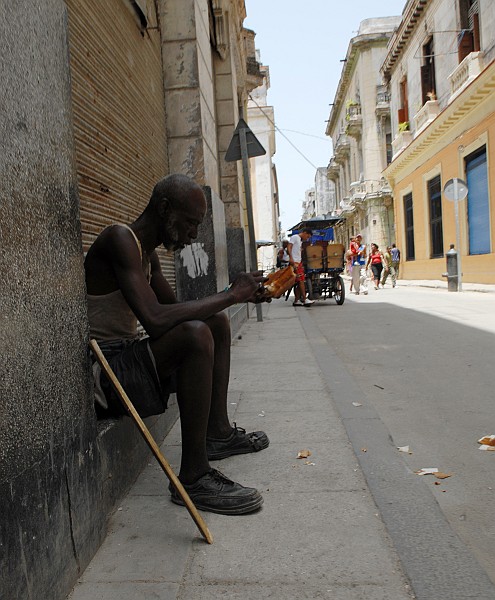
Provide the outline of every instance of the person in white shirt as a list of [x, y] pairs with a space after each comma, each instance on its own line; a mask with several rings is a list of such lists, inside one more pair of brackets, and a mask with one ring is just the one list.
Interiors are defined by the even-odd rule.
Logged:
[[308, 240], [312, 235], [312, 230], [308, 228], [305, 228], [297, 234], [292, 235], [289, 240], [288, 250], [289, 256], [289, 262], [294, 268], [296, 275], [296, 285], [294, 291], [295, 297], [294, 306], [310, 306], [315, 302], [306, 297], [304, 266], [302, 262], [302, 243]]

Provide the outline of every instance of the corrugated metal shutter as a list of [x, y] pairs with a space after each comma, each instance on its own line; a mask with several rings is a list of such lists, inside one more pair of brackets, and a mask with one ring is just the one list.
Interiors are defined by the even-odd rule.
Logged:
[[[137, 217], [146, 205], [155, 182], [167, 173], [166, 137], [160, 40], [153, 1], [148, 2], [148, 29], [142, 29], [142, 18], [127, 0], [68, 0], [72, 90], [76, 155], [80, 200], [83, 247], [85, 252], [99, 232], [107, 225], [117, 222], [129, 223]], [[169, 282], [175, 286], [175, 275], [173, 255], [159, 248], [162, 267]]]

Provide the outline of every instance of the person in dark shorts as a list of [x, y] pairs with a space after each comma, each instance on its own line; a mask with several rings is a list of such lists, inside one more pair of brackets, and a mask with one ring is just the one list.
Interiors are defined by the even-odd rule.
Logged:
[[367, 261], [366, 269], [371, 266], [372, 271], [375, 290], [378, 290], [384, 263], [384, 259], [383, 254], [376, 243], [371, 244], [370, 254]]
[[[230, 423], [227, 411], [227, 393], [229, 380], [231, 336], [228, 317], [223, 310], [237, 303], [265, 301], [266, 297], [261, 273], [240, 273], [227, 290], [199, 300], [179, 302], [161, 270], [156, 248], [161, 245], [172, 251], [181, 249], [195, 239], [206, 212], [206, 200], [200, 186], [185, 175], [169, 175], [158, 182], [143, 213], [130, 225], [115, 224], [103, 230], [89, 249], [85, 261], [85, 267], [90, 335], [97, 341], [138, 412], [144, 417], [165, 411], [170, 391], [176, 391], [181, 421], [182, 455], [179, 478], [199, 509], [225, 514], [242, 514], [259, 509], [264, 501], [257, 489], [241, 486], [211, 467], [209, 461], [261, 450], [269, 445], [268, 437], [261, 431], [249, 433]], [[125, 412], [98, 365], [94, 362], [95, 392], [98, 417], [119, 416]], [[137, 326], [138, 320], [148, 335], [139, 338]], [[171, 489], [172, 501], [182, 505], [182, 499]]]

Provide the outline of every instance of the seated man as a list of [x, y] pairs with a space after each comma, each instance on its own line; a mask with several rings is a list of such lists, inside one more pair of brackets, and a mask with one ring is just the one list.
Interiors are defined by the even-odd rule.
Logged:
[[[111, 225], [100, 234], [87, 253], [85, 267], [91, 337], [96, 339], [128, 395], [142, 417], [165, 411], [172, 377], [176, 388], [181, 421], [182, 455], [179, 477], [198, 509], [225, 514], [244, 514], [258, 509], [264, 501], [258, 491], [235, 483], [210, 466], [209, 461], [264, 449], [270, 444], [264, 432], [247, 433], [243, 429], [230, 426], [227, 410], [227, 391], [229, 382], [231, 337], [228, 317], [221, 311], [237, 303], [264, 300], [263, 277], [259, 274], [240, 273], [228, 290], [200, 300], [180, 303], [162, 273], [156, 249], [162, 243], [167, 250], [179, 250], [197, 237], [197, 231], [206, 213], [206, 201], [201, 188], [185, 175], [170, 175], [157, 182], [145, 211], [130, 225]], [[96, 395], [103, 407], [99, 415], [107, 416], [126, 413], [104, 376], [99, 373], [95, 362]], [[141, 323], [149, 337], [137, 338], [137, 319]], [[172, 501], [182, 505], [181, 497], [171, 488]]]

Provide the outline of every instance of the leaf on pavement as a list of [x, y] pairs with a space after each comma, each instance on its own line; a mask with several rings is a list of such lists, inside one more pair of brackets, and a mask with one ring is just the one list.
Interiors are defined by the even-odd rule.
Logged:
[[305, 449], [298, 452], [297, 458], [300, 459], [307, 458], [312, 455], [312, 452], [309, 450]]

